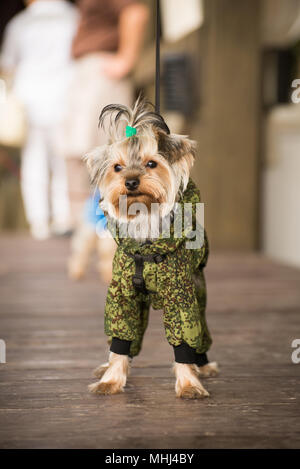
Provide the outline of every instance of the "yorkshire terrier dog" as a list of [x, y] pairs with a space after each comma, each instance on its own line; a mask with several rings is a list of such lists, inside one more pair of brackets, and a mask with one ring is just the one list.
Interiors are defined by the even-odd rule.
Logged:
[[203, 398], [209, 395], [200, 382], [199, 377], [215, 376], [218, 372], [217, 363], [208, 361], [206, 353], [212, 343], [205, 317], [206, 290], [203, 272], [208, 256], [208, 242], [203, 226], [199, 222], [200, 193], [189, 176], [195, 155], [195, 143], [184, 136], [172, 134], [161, 115], [155, 113], [148, 102], [140, 97], [132, 109], [119, 105], [108, 105], [101, 111], [100, 120], [102, 127], [108, 121], [109, 142], [91, 151], [85, 158], [92, 182], [99, 188], [102, 197], [100, 206], [107, 216], [110, 230], [118, 245], [114, 258], [112, 279], [108, 292], [105, 311], [105, 331], [111, 340], [109, 361], [95, 370], [95, 375], [99, 380], [88, 387], [92, 393], [113, 394], [124, 391], [129, 370], [130, 359], [139, 353], [148, 321], [150, 307], [163, 310], [163, 322], [167, 340], [174, 350], [175, 359], [174, 368], [176, 380], [175, 389], [177, 397], [188, 398]]

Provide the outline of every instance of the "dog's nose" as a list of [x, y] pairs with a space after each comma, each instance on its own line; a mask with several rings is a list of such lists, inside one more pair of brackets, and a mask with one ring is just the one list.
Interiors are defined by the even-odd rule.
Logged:
[[135, 178], [133, 179], [127, 179], [125, 183], [126, 188], [131, 191], [136, 190], [140, 183], [139, 179]]

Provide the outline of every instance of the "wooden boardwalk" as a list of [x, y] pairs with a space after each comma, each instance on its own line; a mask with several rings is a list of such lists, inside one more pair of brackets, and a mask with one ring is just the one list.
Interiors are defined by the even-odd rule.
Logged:
[[87, 389], [93, 368], [106, 359], [106, 341], [102, 329], [105, 294], [105, 287], [100, 283], [93, 267], [85, 280], [77, 284], [67, 279], [65, 266], [68, 250], [68, 240], [35, 242], [25, 237], [6, 236], [0, 239], [0, 339], [5, 339], [7, 350], [7, 364], [0, 364], [0, 448], [245, 448], [300, 448], [300, 366], [291, 362], [291, 341], [300, 337], [300, 271], [275, 264], [257, 255], [251, 254], [211, 256], [207, 272], [209, 300], [208, 320], [215, 342], [208, 357], [221, 363], [221, 376], [204, 382], [212, 397], [201, 401], [186, 401], [175, 398], [173, 377], [170, 371], [172, 352], [164, 337], [160, 312], [153, 311], [142, 354], [135, 361], [125, 394], [103, 397], [88, 394]]

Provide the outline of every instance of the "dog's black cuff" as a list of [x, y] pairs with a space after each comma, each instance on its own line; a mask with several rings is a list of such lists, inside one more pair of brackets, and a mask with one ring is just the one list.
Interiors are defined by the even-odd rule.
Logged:
[[207, 354], [205, 353], [200, 354], [196, 353], [196, 359], [195, 364], [200, 367], [205, 365], [210, 362], [209, 361], [207, 357]]
[[206, 353], [201, 353], [203, 354], [196, 353], [196, 350], [189, 346], [187, 343], [184, 342], [178, 346], [174, 346], [175, 362], [179, 363], [188, 364], [195, 364], [198, 366], [202, 366], [208, 363], [208, 359]]
[[179, 363], [190, 364], [194, 364], [195, 362], [196, 351], [186, 343], [184, 342], [178, 346], [174, 346], [175, 362]]
[[123, 340], [113, 336], [110, 348], [110, 351], [117, 354], [122, 355], [129, 355], [131, 343], [131, 341]]

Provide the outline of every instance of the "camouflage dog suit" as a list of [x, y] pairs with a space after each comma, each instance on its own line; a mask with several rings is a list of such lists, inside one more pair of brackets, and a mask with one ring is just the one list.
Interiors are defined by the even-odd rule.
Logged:
[[[181, 237], [174, 237], [174, 223], [171, 224], [170, 237], [160, 237], [152, 242], [140, 243], [129, 237], [120, 237], [119, 231], [112, 233], [118, 245], [113, 262], [113, 276], [108, 292], [105, 311], [105, 333], [113, 339], [113, 344], [119, 343], [128, 345], [128, 354], [133, 357], [137, 355], [140, 351], [144, 334], [147, 327], [150, 305], [156, 310], [163, 309], [163, 321], [167, 340], [175, 349], [175, 360], [184, 363], [198, 363], [199, 365], [207, 363], [206, 352], [212, 343], [205, 318], [206, 296], [206, 289], [203, 269], [206, 264], [208, 255], [208, 244], [206, 235], [202, 227], [202, 241], [197, 249], [186, 249], [186, 243], [196, 220], [196, 203], [200, 202], [200, 193], [191, 179], [179, 202], [182, 208], [185, 203], [190, 203], [191, 212], [190, 223], [185, 226]], [[142, 261], [142, 276], [144, 283], [144, 290], [138, 289], [133, 285], [133, 278], [136, 273], [137, 266], [136, 259]], [[110, 348], [117, 353], [125, 353], [115, 346]]]

